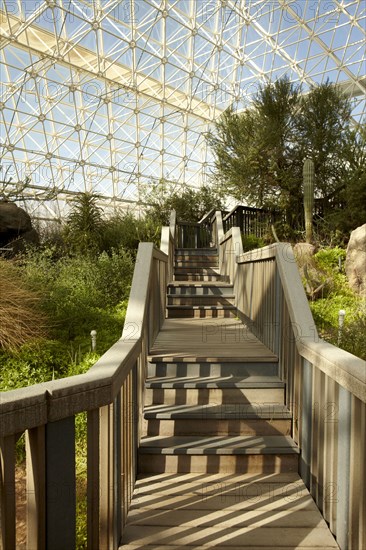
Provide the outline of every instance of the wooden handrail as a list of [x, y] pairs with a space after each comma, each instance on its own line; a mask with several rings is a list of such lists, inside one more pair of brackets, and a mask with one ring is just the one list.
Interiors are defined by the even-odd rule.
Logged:
[[320, 339], [315, 324], [301, 280], [291, 245], [287, 243], [276, 243], [241, 255], [238, 254], [236, 260], [238, 265], [274, 259], [277, 264], [293, 328], [296, 332], [296, 345], [301, 356], [311, 361], [316, 359], [317, 367], [324, 372], [348, 391], [366, 403], [366, 362], [350, 353]]
[[75, 548], [76, 497], [75, 436], [74, 418], [76, 414], [87, 413], [87, 450], [88, 548], [118, 548], [135, 481], [137, 465], [137, 451], [141, 429], [142, 396], [148, 351], [161, 327], [166, 311], [166, 286], [168, 279], [168, 255], [157, 249], [150, 243], [140, 243], [122, 337], [84, 374], [0, 393], [1, 521], [1, 547], [5, 550], [12, 550], [16, 547], [15, 444], [21, 434], [26, 433], [27, 485], [27, 545], [28, 549]]
[[329, 525], [341, 550], [366, 547], [365, 531], [366, 489], [365, 469], [361, 467], [366, 453], [366, 362], [320, 339], [308, 303], [291, 246], [286, 243], [278, 243], [242, 254], [240, 230], [234, 227], [230, 229], [220, 241], [222, 259], [222, 274], [229, 276], [234, 288], [238, 315], [254, 334], [279, 357], [279, 375], [286, 384], [286, 404], [293, 414], [292, 436], [301, 449], [300, 474]]

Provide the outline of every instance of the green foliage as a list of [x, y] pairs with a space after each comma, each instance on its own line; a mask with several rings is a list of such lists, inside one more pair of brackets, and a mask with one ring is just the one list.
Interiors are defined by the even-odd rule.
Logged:
[[103, 245], [103, 249], [108, 252], [114, 249], [122, 248], [130, 252], [133, 257], [135, 257], [139, 242], [153, 242], [158, 243], [160, 236], [160, 226], [153, 223], [153, 220], [149, 217], [138, 218], [130, 212], [123, 212], [116, 214], [105, 222], [102, 237]]
[[178, 220], [182, 221], [197, 222], [206, 214], [213, 209], [219, 210], [224, 209], [224, 191], [216, 186], [202, 186], [197, 190], [187, 187], [178, 185], [173, 189], [166, 181], [161, 181], [158, 185], [152, 186], [149, 192], [146, 196], [145, 201], [151, 205], [147, 212], [146, 218], [149, 220], [151, 225], [161, 228], [162, 225], [169, 225], [169, 220], [170, 214], [173, 209], [176, 211]]
[[71, 252], [82, 254], [90, 254], [100, 252], [102, 248], [102, 230], [104, 225], [104, 221], [102, 215], [102, 209], [97, 206], [98, 196], [87, 192], [78, 194], [75, 198], [72, 205], [71, 211], [67, 219], [66, 225], [64, 233], [64, 238]]
[[359, 126], [357, 131], [352, 131], [343, 149], [345, 160], [345, 165], [340, 205], [335, 204], [332, 212], [328, 214], [328, 219], [331, 226], [331, 231], [341, 230], [343, 234], [347, 235], [357, 227], [363, 225], [366, 219], [366, 125]]
[[248, 251], [259, 248], [264, 247], [266, 243], [265, 243], [263, 239], [254, 235], [248, 235], [242, 234], [242, 238], [243, 252], [247, 252]]
[[304, 212], [305, 220], [306, 242], [311, 244], [312, 240], [313, 234], [312, 230], [313, 226], [314, 193], [314, 162], [310, 159], [305, 159], [303, 167], [303, 177], [304, 199]]
[[366, 302], [352, 291], [344, 274], [339, 271], [339, 258], [344, 262], [347, 251], [338, 247], [320, 250], [313, 258], [313, 265], [317, 272], [319, 280], [325, 283], [319, 298], [309, 303], [315, 322], [322, 337], [333, 344], [338, 346], [338, 324], [339, 310], [344, 309], [346, 313], [341, 341], [339, 343], [340, 347], [359, 357], [366, 359], [366, 341], [364, 337], [366, 325]]
[[288, 79], [284, 79], [260, 88], [252, 107], [237, 115], [229, 108], [215, 125], [215, 131], [209, 134], [208, 139], [216, 158], [216, 174], [219, 179], [238, 200], [245, 200], [251, 205], [270, 208], [276, 206], [285, 209], [291, 219], [294, 212], [299, 212], [298, 204], [301, 200], [301, 189], [298, 184], [299, 167], [294, 164], [292, 156], [293, 128], [293, 112], [297, 108], [299, 97], [299, 88], [290, 83]]
[[337, 246], [332, 248], [322, 249], [317, 252], [314, 257], [316, 263], [319, 268], [327, 271], [334, 275], [334, 270], [338, 270], [339, 266], [339, 259], [343, 265], [346, 258], [346, 250]]
[[47, 381], [53, 377], [58, 378], [66, 375], [70, 359], [67, 345], [57, 341], [56, 340], [37, 340], [23, 345], [19, 350], [0, 354], [0, 369], [1, 391], [6, 391]]
[[315, 166], [315, 195], [317, 199], [317, 207], [322, 216], [318, 220], [318, 231], [322, 230], [322, 220], [344, 208], [350, 199], [343, 189], [348, 185], [356, 190], [365, 169], [358, 159], [365, 160], [365, 153], [360, 151], [359, 132], [352, 132], [350, 125], [351, 102], [333, 85], [328, 82], [313, 88], [305, 95], [301, 95], [301, 88], [292, 84], [286, 77], [275, 82], [262, 86], [254, 100], [252, 107], [239, 114], [234, 112], [232, 108], [228, 109], [216, 123], [214, 131], [208, 134], [208, 141], [215, 155], [216, 176], [220, 182], [236, 198], [254, 206], [279, 209], [284, 215], [282, 232], [277, 226], [278, 233], [289, 238], [296, 238], [303, 229], [304, 220], [302, 183], [302, 166], [305, 158], [311, 159]]
[[104, 341], [106, 332], [111, 331], [111, 337], [104, 342], [106, 346], [117, 334], [116, 326], [120, 325], [121, 311], [114, 309], [118, 304], [127, 298], [132, 278], [133, 268], [133, 260], [130, 253], [122, 249], [113, 251], [109, 256], [105, 251], [94, 258], [89, 256], [71, 257], [64, 257], [54, 261], [52, 250], [47, 249], [43, 251], [30, 250], [24, 262], [23, 272], [25, 277], [32, 288], [42, 293], [42, 307], [52, 320], [52, 327], [54, 335], [63, 341], [89, 346], [90, 336], [90, 330], [95, 329], [100, 333], [98, 340]]
[[333, 201], [339, 194], [339, 190], [341, 186], [345, 169], [343, 151], [350, 134], [351, 103], [349, 98], [339, 92], [336, 86], [328, 81], [319, 86], [312, 86], [309, 93], [301, 97], [299, 110], [296, 116], [296, 130], [297, 138], [295, 144], [300, 155], [304, 158], [310, 158], [314, 161], [315, 181], [315, 188], [318, 196], [320, 196], [323, 209], [329, 210], [334, 206]]

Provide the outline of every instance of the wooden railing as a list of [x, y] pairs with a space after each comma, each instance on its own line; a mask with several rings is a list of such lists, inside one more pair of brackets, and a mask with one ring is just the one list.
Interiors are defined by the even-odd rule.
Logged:
[[198, 222], [189, 222], [178, 220], [176, 220], [176, 248], [207, 248], [217, 246], [216, 223], [216, 218], [217, 212], [213, 209], [208, 213]]
[[301, 449], [300, 473], [342, 550], [358, 550], [366, 548], [366, 470], [365, 466], [366, 442], [366, 362], [324, 341], [319, 338], [301, 281], [291, 246], [282, 242], [242, 255], [240, 228], [231, 228], [220, 241], [222, 273], [229, 275], [234, 285], [238, 314], [251, 331], [279, 357], [280, 376], [286, 383], [286, 402], [293, 415], [293, 437]]
[[174, 209], [171, 213], [169, 227], [163, 227], [161, 234], [161, 249], [168, 257], [168, 280], [171, 281], [173, 280], [174, 268], [175, 244], [176, 241], [177, 225], [176, 213]]
[[253, 235], [259, 238], [267, 235], [271, 233], [271, 226], [276, 220], [278, 215], [274, 212], [269, 211], [265, 209], [245, 206], [236, 206], [231, 212], [224, 214], [223, 219], [224, 229], [226, 233], [231, 227], [239, 227], [241, 231], [244, 235]]
[[166, 301], [166, 285], [169, 279], [168, 266], [173, 263], [170, 257], [172, 247], [169, 235], [168, 256], [148, 242], [139, 245], [129, 302], [122, 336], [86, 374], [71, 377], [3, 393], [0, 397], [0, 441], [1, 463], [0, 475], [1, 497], [1, 546], [3, 550], [16, 549], [16, 443], [22, 434], [26, 434], [26, 495], [27, 549], [69, 550], [75, 548], [76, 515], [75, 414], [87, 413], [87, 546], [90, 550], [118, 548], [135, 482], [137, 465], [137, 450], [139, 442], [142, 416], [142, 397], [147, 364], [146, 357], [165, 317]]

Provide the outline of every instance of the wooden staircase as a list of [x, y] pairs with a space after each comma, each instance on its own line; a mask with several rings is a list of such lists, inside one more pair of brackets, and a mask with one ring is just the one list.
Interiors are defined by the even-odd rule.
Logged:
[[219, 275], [217, 254], [215, 249], [177, 249], [174, 281], [168, 285], [167, 318], [151, 350], [145, 392], [144, 422], [138, 462], [139, 476], [121, 548], [180, 548], [184, 546], [231, 548], [338, 548], [321, 515], [298, 474], [299, 449], [291, 437], [292, 415], [285, 405], [285, 386], [278, 375], [278, 358], [237, 320], [232, 284]]

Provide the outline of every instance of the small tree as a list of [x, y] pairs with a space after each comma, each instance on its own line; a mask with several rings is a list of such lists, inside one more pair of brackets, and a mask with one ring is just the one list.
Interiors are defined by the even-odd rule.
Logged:
[[197, 222], [207, 213], [214, 208], [219, 210], [224, 208], [223, 191], [216, 186], [202, 186], [197, 190], [189, 187], [177, 186], [173, 191], [170, 185], [163, 181], [149, 191], [146, 196], [145, 201], [151, 205], [147, 212], [147, 218], [152, 220], [154, 225], [168, 225], [171, 211], [176, 210], [178, 220], [186, 221]]
[[342, 200], [342, 189], [344, 182], [346, 164], [345, 149], [351, 135], [350, 125], [351, 107], [350, 100], [334, 85], [328, 81], [319, 86], [312, 86], [308, 94], [301, 97], [300, 108], [295, 118], [296, 130], [296, 155], [304, 159], [309, 157], [314, 163], [315, 180], [314, 185], [318, 201], [321, 207], [324, 216], [334, 211], [339, 205]]
[[102, 241], [102, 232], [104, 225], [104, 221], [102, 215], [102, 210], [97, 204], [98, 197], [88, 192], [78, 194], [73, 202], [72, 208], [67, 220], [65, 230], [65, 239], [73, 252], [84, 254], [93, 254], [101, 251]]
[[353, 140], [350, 125], [351, 102], [333, 85], [328, 82], [310, 89], [307, 95], [301, 95], [301, 88], [291, 83], [287, 77], [260, 87], [251, 107], [240, 113], [235, 113], [232, 108], [227, 110], [215, 124], [214, 131], [208, 134], [208, 141], [215, 155], [216, 176], [234, 197], [253, 206], [276, 208], [282, 211], [289, 230], [286, 235], [291, 237], [291, 230], [303, 231], [303, 216], [302, 168], [305, 157], [314, 161], [315, 169], [314, 194], [325, 215], [329, 215], [342, 201], [346, 174], [348, 179], [352, 171], [353, 161], [347, 157], [347, 143]]

